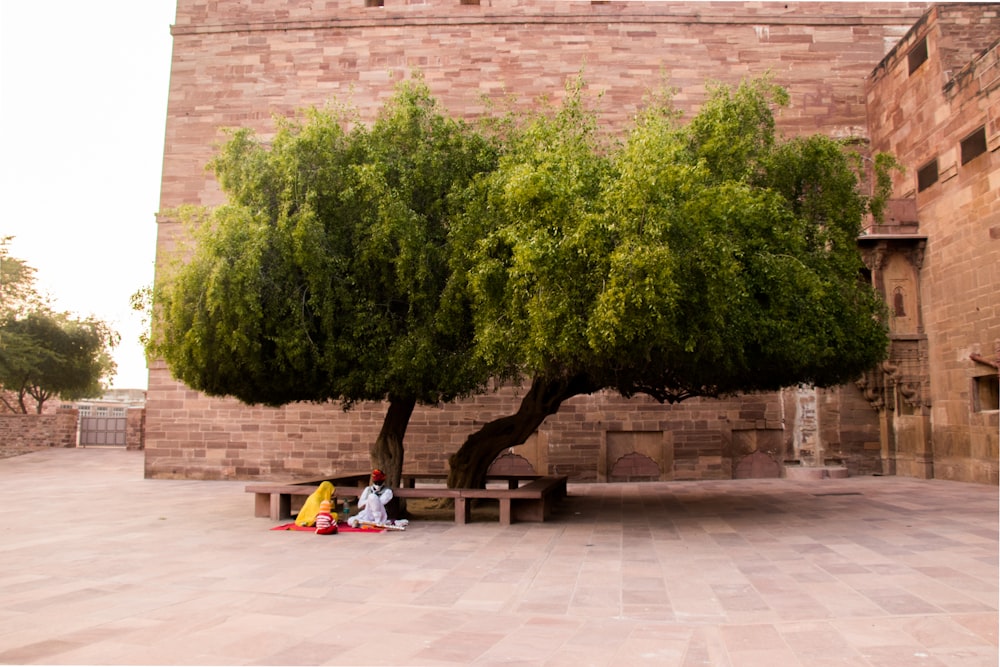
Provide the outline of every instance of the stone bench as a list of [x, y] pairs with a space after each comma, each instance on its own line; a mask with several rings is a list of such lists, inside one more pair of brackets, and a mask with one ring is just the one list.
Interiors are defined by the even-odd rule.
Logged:
[[[245, 492], [254, 493], [254, 517], [267, 517], [275, 521], [292, 518], [293, 509], [292, 498], [302, 498], [295, 509], [296, 513], [306, 498], [318, 489], [319, 483], [275, 483], [264, 482], [246, 485]], [[333, 500], [356, 500], [360, 493], [359, 489], [352, 487], [336, 487], [333, 496]]]
[[[459, 489], [443, 487], [403, 487], [392, 490], [395, 497], [411, 499], [443, 498], [454, 500], [455, 524], [467, 524], [471, 517], [470, 499], [493, 499], [499, 502], [499, 518], [501, 525], [509, 525], [515, 521], [528, 521], [541, 522], [550, 517], [552, 504], [567, 495], [567, 476], [548, 476], [533, 479], [525, 485], [514, 488]], [[306, 483], [264, 483], [247, 484], [245, 491], [255, 494], [255, 517], [268, 517], [276, 521], [292, 517], [292, 497], [302, 497], [303, 501], [316, 490], [318, 484]], [[344, 499], [357, 500], [361, 489], [354, 488], [342, 489], [338, 487], [334, 492], [334, 499]]]
[[456, 524], [467, 524], [471, 518], [471, 500], [482, 499], [498, 500], [499, 504], [499, 520], [501, 525], [508, 525], [516, 521], [542, 522], [550, 517], [552, 505], [557, 501], [565, 497], [567, 492], [567, 476], [547, 476], [534, 478], [526, 484], [515, 488], [456, 489], [423, 487], [394, 489], [394, 495], [403, 498], [449, 498], [454, 500], [454, 519]]
[[[407, 473], [402, 475], [401, 487], [415, 488], [417, 480], [426, 481], [430, 481], [434, 483], [442, 483], [448, 479], [448, 473]], [[487, 474], [486, 478], [487, 482], [495, 482], [499, 481], [506, 482], [511, 489], [517, 488], [522, 481], [531, 481], [544, 477], [541, 475], [532, 473], [528, 474], [523, 473], [521, 474]]]
[[509, 525], [513, 522], [543, 522], [551, 516], [551, 509], [555, 502], [567, 496], [567, 476], [545, 476], [533, 480], [517, 488], [499, 489], [462, 489], [461, 510], [456, 502], [456, 523], [467, 523], [469, 516], [468, 499], [495, 499], [499, 501], [499, 518], [501, 525]]

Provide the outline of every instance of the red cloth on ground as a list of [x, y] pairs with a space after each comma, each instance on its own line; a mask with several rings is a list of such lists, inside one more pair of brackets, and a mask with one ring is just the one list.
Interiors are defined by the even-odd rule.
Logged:
[[[373, 533], [380, 533], [385, 532], [384, 529], [376, 528], [365, 528], [361, 527], [355, 528], [350, 526], [344, 522], [337, 522], [338, 533], [352, 532]], [[300, 526], [292, 522], [293, 523], [284, 524], [272, 527], [270, 530], [283, 530], [309, 532], [315, 533], [315, 527], [311, 526]]]

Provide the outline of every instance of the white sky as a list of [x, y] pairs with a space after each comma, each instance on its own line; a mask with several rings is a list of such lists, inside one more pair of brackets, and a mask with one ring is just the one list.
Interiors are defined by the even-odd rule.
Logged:
[[112, 325], [123, 337], [116, 354], [118, 372], [111, 385], [117, 388], [147, 388], [147, 372], [139, 339], [141, 319], [129, 309], [129, 298], [137, 289], [152, 283], [156, 233], [155, 214], [158, 208], [172, 40], [168, 31], [175, 18], [175, 0], [0, 0], [0, 236], [14, 236], [9, 253], [37, 269], [38, 289], [52, 298], [57, 308], [84, 317], [92, 315]]

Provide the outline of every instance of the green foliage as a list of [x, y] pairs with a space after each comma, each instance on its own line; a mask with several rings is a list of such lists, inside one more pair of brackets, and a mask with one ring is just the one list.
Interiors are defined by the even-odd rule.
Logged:
[[592, 297], [593, 278], [603, 273], [608, 249], [597, 228], [589, 226], [603, 185], [610, 173], [609, 147], [602, 141], [595, 113], [587, 107], [579, 79], [569, 82], [564, 103], [551, 114], [542, 112], [527, 120], [511, 138], [496, 170], [480, 178], [466, 194], [467, 200], [453, 240], [457, 247], [467, 243], [467, 251], [456, 252], [456, 275], [467, 275], [473, 295], [478, 353], [490, 366], [532, 372], [558, 371], [550, 362], [584, 364], [588, 354], [584, 321], [579, 310], [587, 307]]
[[17, 396], [17, 407], [8, 403], [8, 408], [20, 412], [27, 412], [26, 397], [34, 398], [37, 413], [41, 413], [45, 401], [54, 396], [69, 400], [100, 396], [105, 389], [103, 381], [114, 374], [115, 364], [111, 357], [111, 350], [118, 344], [118, 335], [105, 324], [92, 318], [80, 320], [67, 315], [41, 310], [5, 322], [0, 329], [0, 381], [4, 388]]
[[[703, 108], [685, 124], [666, 93], [655, 93], [621, 143], [606, 138], [580, 78], [569, 81], [561, 104], [492, 121], [493, 139], [445, 115], [419, 79], [403, 84], [370, 127], [343, 110], [308, 110], [299, 119], [279, 121], [274, 139], [266, 145], [245, 129], [234, 131], [211, 166], [229, 199], [215, 211], [179, 211], [193, 224], [194, 251], [158, 282], [153, 295], [155, 322], [151, 351], [165, 359], [176, 377], [200, 391], [273, 406], [293, 401], [412, 399], [431, 404], [481, 390], [490, 377], [574, 378], [573, 386], [610, 388], [627, 395], [642, 391], [662, 400], [777, 388], [803, 382], [827, 386], [849, 380], [884, 357], [887, 341], [880, 300], [862, 281], [856, 241], [864, 214], [876, 212], [885, 193], [861, 194], [855, 158], [838, 142], [818, 135], [784, 140], [775, 135], [774, 110], [787, 102], [787, 94], [764, 77], [733, 88], [713, 84]], [[878, 174], [890, 165], [878, 157]]]
[[110, 353], [119, 342], [119, 335], [103, 322], [93, 318], [79, 319], [64, 313], [53, 313], [48, 303], [35, 289], [35, 269], [22, 260], [11, 256], [8, 247], [11, 237], [0, 238], [0, 389], [10, 394], [0, 395], [0, 399], [10, 411], [28, 413], [28, 399], [34, 399], [36, 412], [40, 413], [47, 399], [57, 395], [66, 400], [100, 396], [105, 388], [105, 381], [113, 377], [116, 367]]
[[294, 401], [342, 400], [346, 403], [406, 396], [430, 404], [479, 390], [491, 374], [467, 352], [472, 340], [468, 304], [450, 272], [449, 220], [453, 214], [452, 196], [478, 174], [494, 167], [498, 149], [464, 124], [446, 117], [419, 78], [403, 84], [369, 128], [343, 110], [307, 110], [300, 119], [279, 121], [277, 134], [267, 146], [246, 130], [235, 131], [211, 166], [230, 201], [213, 211], [179, 210], [194, 228], [194, 249], [158, 282], [153, 295], [155, 327], [149, 350], [165, 359], [176, 378], [208, 394], [234, 396], [247, 403], [278, 405]]
[[476, 306], [477, 352], [492, 360], [500, 357], [532, 377], [566, 377], [586, 374], [595, 384], [629, 394], [643, 391], [662, 400], [777, 388], [802, 382], [828, 386], [848, 381], [884, 357], [887, 341], [880, 302], [871, 287], [859, 282], [861, 264], [855, 241], [870, 200], [860, 194], [853, 161], [838, 142], [818, 136], [778, 141], [772, 109], [786, 102], [786, 94], [766, 80], [747, 81], [736, 89], [712, 86], [707, 103], [685, 126], [665, 95], [654, 96], [620, 147], [608, 147], [597, 140], [595, 113], [585, 110], [580, 87], [569, 89], [563, 107], [528, 124], [493, 172], [480, 180], [463, 218], [465, 225], [481, 224], [465, 255]]
[[145, 347], [150, 344], [150, 327], [152, 320], [152, 306], [153, 290], [152, 285], [146, 285], [136, 290], [130, 297], [130, 306], [132, 310], [140, 314], [143, 329], [139, 336], [139, 342]]
[[0, 321], [5, 321], [10, 318], [25, 314], [42, 306], [44, 301], [35, 289], [35, 269], [22, 260], [11, 256], [8, 247], [13, 237], [0, 237]]
[[702, 160], [716, 180], [741, 180], [753, 173], [759, 159], [773, 149], [775, 124], [772, 105], [785, 106], [788, 101], [787, 93], [766, 78], [747, 80], [734, 90], [722, 84], [713, 84], [708, 87], [709, 99], [687, 126], [686, 132], [691, 161]]
[[877, 153], [872, 161], [872, 169], [874, 181], [872, 194], [868, 199], [869, 210], [876, 223], [881, 224], [884, 218], [884, 213], [886, 204], [891, 195], [892, 189], [892, 173], [905, 171], [903, 165], [896, 160], [894, 156], [884, 153]]

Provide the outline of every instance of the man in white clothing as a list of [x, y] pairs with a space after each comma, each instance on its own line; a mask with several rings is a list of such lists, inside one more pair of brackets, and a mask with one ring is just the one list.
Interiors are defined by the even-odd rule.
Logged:
[[384, 506], [393, 499], [393, 492], [385, 483], [385, 475], [380, 469], [374, 469], [371, 479], [372, 483], [363, 490], [358, 501], [359, 513], [348, 518], [348, 524], [354, 528], [363, 523], [369, 524], [384, 525], [388, 524], [388, 517]]

